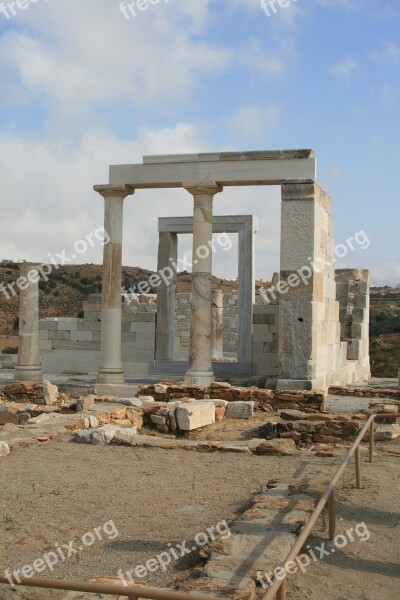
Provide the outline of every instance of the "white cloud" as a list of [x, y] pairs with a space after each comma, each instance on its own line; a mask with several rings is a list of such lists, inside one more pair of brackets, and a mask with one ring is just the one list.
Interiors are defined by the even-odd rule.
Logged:
[[353, 75], [358, 69], [358, 61], [354, 57], [348, 56], [342, 62], [338, 64], [333, 67], [333, 72], [338, 78], [345, 79], [350, 79]]
[[207, 2], [188, 3], [176, 0], [173, 8], [162, 3], [128, 21], [118, 12], [118, 4], [103, 0], [87, 3], [68, 1], [36, 5], [14, 18], [25, 25], [6, 32], [0, 40], [0, 76], [12, 77], [14, 90], [23, 89], [32, 101], [38, 98], [50, 102], [54, 120], [66, 119], [67, 128], [75, 118], [82, 122], [94, 117], [92, 111], [109, 103], [125, 101], [137, 106], [166, 108], [181, 104], [193, 91], [202, 75], [216, 73], [228, 66], [232, 54], [229, 49], [191, 37], [191, 28], [182, 26], [182, 19], [198, 30], [207, 14]]
[[234, 139], [239, 145], [242, 143], [250, 143], [253, 145], [260, 142], [264, 142], [264, 147], [268, 147], [268, 136], [269, 132], [279, 127], [282, 119], [281, 110], [278, 105], [258, 106], [260, 105], [248, 105], [239, 108], [234, 114], [227, 119], [227, 127]]
[[384, 44], [382, 49], [372, 52], [371, 56], [373, 61], [379, 64], [387, 65], [387, 66], [400, 64], [400, 47], [394, 43], [389, 41]]

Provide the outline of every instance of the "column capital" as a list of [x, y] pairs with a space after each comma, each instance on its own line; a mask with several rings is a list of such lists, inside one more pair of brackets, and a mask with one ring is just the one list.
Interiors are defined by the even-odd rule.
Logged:
[[119, 197], [124, 198], [135, 193], [135, 188], [132, 186], [124, 184], [119, 185], [111, 184], [104, 185], [97, 185], [93, 186], [93, 189], [105, 198], [108, 197]]
[[217, 182], [213, 181], [198, 183], [182, 183], [182, 187], [186, 190], [193, 195], [214, 195], [223, 191], [223, 186]]

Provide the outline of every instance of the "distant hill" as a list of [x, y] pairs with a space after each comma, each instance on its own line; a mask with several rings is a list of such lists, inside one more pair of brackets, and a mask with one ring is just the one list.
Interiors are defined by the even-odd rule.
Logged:
[[[40, 318], [55, 316], [64, 317], [78, 317], [89, 294], [101, 293], [102, 265], [84, 264], [82, 265], [70, 265], [60, 266], [49, 275], [47, 282], [41, 279], [39, 283], [40, 291]], [[18, 335], [18, 296], [13, 296], [8, 289], [9, 299], [0, 291], [0, 335]], [[137, 267], [123, 267], [123, 284], [127, 291], [142, 282], [147, 281], [154, 272]], [[19, 276], [19, 264], [11, 261], [2, 261], [0, 265], [0, 281], [6, 285], [15, 282]], [[236, 281], [213, 277], [212, 283], [215, 289], [222, 289], [225, 293], [234, 291], [237, 286]], [[192, 274], [184, 272], [178, 275], [177, 292], [191, 292]], [[157, 289], [152, 289], [155, 294]]]
[[[371, 289], [370, 333], [371, 339], [371, 359], [373, 375], [380, 377], [397, 377], [397, 372], [400, 366], [400, 287], [395, 288], [385, 287]], [[48, 281], [40, 281], [40, 316], [78, 317], [82, 314], [83, 302], [87, 299], [89, 294], [101, 292], [102, 265], [90, 264], [61, 266], [50, 274]], [[0, 335], [4, 337], [0, 342], [0, 352], [3, 347], [16, 345], [16, 335], [18, 335], [18, 296], [12, 296], [8, 300], [0, 290]], [[123, 284], [127, 290], [143, 281], [147, 281], [154, 272], [137, 267], [123, 267]], [[7, 285], [17, 280], [19, 276], [19, 265], [11, 261], [2, 261], [0, 265], [0, 281]], [[213, 277], [213, 287], [230, 293], [238, 287], [236, 281]], [[191, 292], [192, 274], [184, 272], [178, 275], [178, 292]], [[263, 286], [269, 285], [263, 281]], [[255, 286], [259, 287], [260, 281]]]

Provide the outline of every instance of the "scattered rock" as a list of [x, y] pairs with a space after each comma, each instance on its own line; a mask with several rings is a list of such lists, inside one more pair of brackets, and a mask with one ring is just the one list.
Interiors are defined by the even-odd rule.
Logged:
[[226, 413], [226, 409], [225, 406], [221, 405], [216, 405], [215, 408], [215, 418], [217, 422], [218, 422], [222, 421], [225, 417]]
[[394, 424], [392, 425], [380, 425], [375, 428], [375, 440], [380, 441], [389, 440], [398, 438], [400, 435], [400, 424]]
[[230, 418], [244, 419], [248, 419], [252, 417], [254, 413], [254, 402], [250, 401], [237, 401], [233, 402], [229, 402], [227, 406], [226, 412], [226, 416]]
[[257, 454], [264, 455], [277, 455], [281, 456], [292, 455], [296, 449], [296, 446], [294, 441], [290, 439], [274, 439], [272, 440], [266, 440], [260, 443], [257, 449]]
[[30, 424], [39, 424], [43, 422], [47, 421], [50, 419], [50, 415], [45, 413], [43, 413], [38, 416], [34, 417], [28, 419], [27, 423]]
[[80, 412], [92, 410], [95, 406], [95, 396], [91, 395], [87, 396], [85, 396], [78, 399], [76, 403], [76, 412]]
[[197, 402], [199, 403], [182, 404], [177, 408], [176, 417], [179, 428], [182, 431], [190, 431], [196, 429], [215, 423], [215, 406], [213, 403], [205, 402]]
[[88, 419], [89, 423], [89, 427], [94, 429], [99, 427], [100, 426], [100, 422], [99, 421], [96, 417], [92, 416], [89, 416]]
[[43, 392], [44, 400], [46, 405], [53, 405], [57, 403], [58, 401], [58, 397], [59, 395], [57, 386], [53, 385], [49, 381], [45, 380], [43, 382]]
[[0, 457], [4, 457], [10, 454], [10, 449], [9, 445], [5, 442], [4, 441], [0, 441]]
[[297, 410], [292, 410], [288, 409], [290, 410], [285, 410], [279, 411], [279, 413], [282, 419], [287, 420], [302, 420], [307, 419], [308, 415], [307, 414]]
[[111, 442], [112, 444], [130, 446], [135, 446], [137, 437], [138, 431], [136, 427], [130, 427], [132, 428], [119, 429], [115, 432]]
[[18, 430], [18, 426], [16, 424], [12, 423], [7, 423], [2, 427], [1, 432], [2, 434], [13, 433]]
[[271, 440], [276, 438], [277, 436], [277, 424], [275, 423], [269, 422], [259, 426], [258, 433], [259, 433], [259, 437], [264, 439], [267, 440]]
[[316, 452], [315, 451], [315, 456], [320, 457], [329, 457], [334, 458], [337, 456], [334, 451], [330, 449], [326, 450], [321, 449]]

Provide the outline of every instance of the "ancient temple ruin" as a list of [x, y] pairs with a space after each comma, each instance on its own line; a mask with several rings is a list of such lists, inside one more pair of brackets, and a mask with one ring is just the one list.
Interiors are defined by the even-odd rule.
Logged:
[[[127, 377], [152, 375], [184, 377], [194, 384], [207, 384], [218, 378], [276, 377], [278, 387], [284, 389], [326, 389], [329, 385], [361, 382], [370, 376], [368, 336], [369, 310], [369, 271], [346, 269], [335, 273], [333, 231], [329, 196], [316, 182], [316, 160], [312, 150], [288, 150], [157, 156], [144, 156], [143, 164], [110, 166], [109, 184], [93, 187], [104, 198], [105, 214], [104, 221], [109, 240], [104, 249], [104, 262], [102, 298], [94, 297], [85, 306], [84, 319], [45, 319], [40, 325], [43, 367], [48, 372], [97, 372], [97, 382], [107, 384], [122, 384]], [[125, 198], [148, 188], [185, 188], [193, 201], [193, 218], [173, 217], [159, 220], [158, 271], [164, 270], [177, 256], [177, 236], [181, 233], [193, 233], [193, 292], [185, 298], [176, 293], [176, 271], [160, 282], [157, 297], [144, 293], [140, 300], [121, 304], [123, 207]], [[260, 226], [254, 215], [213, 217], [213, 203], [219, 201], [226, 186], [281, 185], [282, 200], [280, 273], [275, 276], [273, 289], [267, 301], [254, 293], [255, 270], [254, 236]], [[213, 232], [234, 232], [239, 234], [238, 290], [229, 299], [217, 294], [217, 303], [212, 310], [212, 254], [200, 250], [211, 245]], [[220, 320], [218, 330], [223, 339], [218, 351], [213, 314]]]

